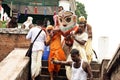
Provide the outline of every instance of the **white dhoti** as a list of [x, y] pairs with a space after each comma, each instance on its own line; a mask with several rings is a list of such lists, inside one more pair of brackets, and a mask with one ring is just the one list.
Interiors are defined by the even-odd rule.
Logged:
[[[65, 66], [67, 79], [70, 80], [71, 78], [71, 67], [69, 66]], [[68, 61], [72, 61], [71, 56], [69, 53], [67, 60]]]
[[31, 73], [33, 78], [34, 76], [34, 78], [40, 74], [42, 65], [42, 60], [41, 62], [42, 58], [43, 51], [33, 51], [32, 55], [31, 66]]

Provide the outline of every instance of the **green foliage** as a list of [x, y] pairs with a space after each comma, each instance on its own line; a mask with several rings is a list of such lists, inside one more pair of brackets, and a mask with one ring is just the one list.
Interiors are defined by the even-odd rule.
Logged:
[[77, 14], [77, 20], [80, 16], [84, 16], [86, 19], [87, 21], [87, 15], [84, 4], [77, 2], [76, 1], [76, 6], [77, 8], [75, 12], [76, 16]]

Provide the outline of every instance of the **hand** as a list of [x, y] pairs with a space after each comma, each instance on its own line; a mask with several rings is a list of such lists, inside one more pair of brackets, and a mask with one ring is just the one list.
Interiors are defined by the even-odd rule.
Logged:
[[55, 64], [55, 59], [53, 57], [51, 60], [51, 63]]
[[71, 35], [67, 35], [65, 38], [65, 40], [67, 40], [71, 39]]
[[54, 60], [54, 58], [51, 58], [52, 63]]
[[71, 35], [72, 38], [75, 39], [75, 35]]

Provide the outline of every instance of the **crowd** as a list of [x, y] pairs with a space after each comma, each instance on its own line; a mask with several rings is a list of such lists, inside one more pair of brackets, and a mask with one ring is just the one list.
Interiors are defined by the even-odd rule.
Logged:
[[[59, 22], [58, 18], [58, 16], [55, 12], [55, 15], [53, 16], [55, 24], [54, 25], [48, 24], [43, 24], [45, 23], [41, 20], [37, 20], [37, 25], [33, 25], [32, 21], [33, 19], [32, 17], [28, 17], [27, 21], [24, 22], [22, 26], [22, 28], [26, 29], [28, 28], [30, 29], [26, 37], [26, 39], [31, 39], [31, 44], [35, 38], [40, 31], [42, 31], [41, 32], [35, 41], [33, 45], [31, 59], [32, 57], [31, 66], [31, 79], [34, 80], [35, 80], [36, 77], [40, 75], [41, 71], [42, 63], [42, 54], [43, 56], [45, 46], [49, 46], [50, 47], [50, 51], [48, 59], [48, 70], [50, 74], [50, 80], [54, 80], [53, 76], [55, 75], [53, 74], [58, 74], [59, 70], [60, 70], [61, 64], [69, 66], [70, 67], [66, 67], [66, 73], [68, 80], [87, 80], [87, 76], [88, 78], [89, 76], [90, 80], [93, 80], [93, 76], [91, 71], [91, 67], [90, 64], [92, 60], [93, 51], [92, 46], [92, 27], [88, 24], [86, 19], [82, 15], [79, 19], [79, 21], [75, 31], [73, 32], [71, 31], [68, 36], [67, 34], [62, 31], [61, 30], [59, 26], [61, 26], [59, 23], [63, 21], [64, 18], [62, 18]], [[63, 11], [64, 10], [62, 6], [59, 7], [59, 11], [58, 13]], [[67, 23], [71, 22], [70, 21], [69, 18], [65, 18]], [[65, 39], [62, 41], [61, 42], [62, 37], [61, 37], [62, 35]], [[68, 47], [67, 49], [63, 49], [65, 48], [64, 46]], [[47, 25], [47, 27], [44, 26]]]
[[[42, 57], [44, 53], [45, 46], [49, 46], [50, 48], [50, 52], [48, 56], [48, 70], [50, 74], [50, 80], [54, 80], [53, 76], [59, 72], [62, 64], [66, 66], [66, 75], [68, 79], [69, 80], [87, 80], [87, 78], [88, 76], [90, 80], [93, 80], [93, 77], [90, 64], [92, 60], [93, 51], [92, 46], [92, 28], [87, 22], [87, 21], [84, 16], [79, 17], [79, 22], [76, 22], [76, 18], [75, 16], [71, 16], [74, 14], [71, 12], [66, 11], [66, 13], [64, 14], [60, 14], [65, 12], [62, 6], [59, 6], [58, 11], [58, 15], [55, 11], [54, 14], [53, 18], [54, 22], [54, 25], [51, 25], [49, 21], [43, 22], [45, 21], [39, 20], [36, 21], [36, 25], [33, 24], [33, 19], [30, 15], [27, 19], [21, 26], [22, 29], [29, 29], [29, 31], [26, 36], [26, 39], [30, 39], [32, 43], [36, 37], [38, 34], [38, 36], [34, 43], [32, 48], [31, 63], [31, 80], [35, 80], [35, 78], [39, 76], [41, 72], [42, 64]], [[17, 18], [13, 17], [7, 21], [6, 26], [8, 28], [18, 28]], [[75, 29], [73, 30], [71, 29], [70, 31], [66, 32], [65, 33], [63, 28], [60, 28], [64, 26], [68, 27], [69, 24], [71, 24], [69, 30], [71, 27], [72, 26], [76, 26]], [[76, 25], [75, 23], [76, 23], [78, 24]], [[64, 29], [67, 30], [67, 29], [68, 28]], [[41, 32], [41, 33], [38, 32], [42, 31]], [[63, 40], [61, 39], [64, 38]]]

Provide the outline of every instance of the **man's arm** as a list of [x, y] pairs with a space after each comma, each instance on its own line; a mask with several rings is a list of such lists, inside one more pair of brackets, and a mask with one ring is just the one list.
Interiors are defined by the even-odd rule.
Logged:
[[67, 61], [64, 61], [52, 60], [53, 64], [57, 64], [61, 65], [72, 66], [72, 62], [71, 61], [65, 62]]
[[93, 76], [90, 64], [89, 65], [86, 61], [86, 67], [88, 74], [88, 75], [90, 79], [91, 80], [93, 80]]
[[87, 42], [84, 40], [78, 40], [75, 38], [73, 39], [79, 43], [79, 44], [83, 45]]
[[87, 24], [86, 23], [87, 28], [88, 38], [92, 38], [92, 29], [91, 25]]
[[84, 45], [88, 39], [88, 34], [87, 33], [83, 33], [84, 35], [85, 36], [81, 39], [78, 39], [74, 36], [76, 35], [71, 34], [73, 35], [71, 35], [73, 39], [77, 42], [82, 45]]
[[32, 30], [30, 29], [26, 36], [26, 39], [31, 39], [32, 35]]

